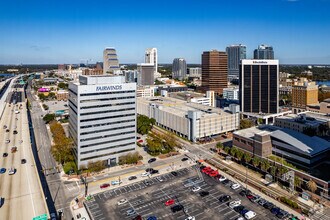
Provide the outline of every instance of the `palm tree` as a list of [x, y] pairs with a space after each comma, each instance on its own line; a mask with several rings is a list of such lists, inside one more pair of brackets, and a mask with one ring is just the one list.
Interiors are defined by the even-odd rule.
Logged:
[[270, 162], [267, 160], [263, 161], [265, 162], [265, 171], [268, 171], [271, 166]]
[[230, 146], [229, 148], [228, 146], [224, 148], [224, 150], [226, 153], [227, 154], [228, 154], [230, 150]]
[[250, 153], [245, 153], [244, 155], [244, 159], [246, 163], [250, 163], [250, 162], [252, 158], [252, 157]]
[[223, 142], [218, 142], [216, 145], [216, 147], [219, 151], [221, 154], [221, 150], [225, 149], [224, 148], [224, 147], [222, 143]]
[[262, 159], [261, 158], [260, 165], [261, 170], [266, 171], [265, 161], [266, 160]]
[[236, 159], [237, 157], [238, 161], [241, 161], [243, 157], [243, 153], [244, 154], [240, 149], [237, 149], [236, 154]]
[[311, 179], [310, 179], [307, 184], [307, 187], [309, 190], [310, 191], [313, 193], [317, 190], [317, 186], [315, 182]]
[[235, 147], [231, 147], [230, 152], [230, 154], [234, 157], [235, 157], [237, 150], [237, 148]]

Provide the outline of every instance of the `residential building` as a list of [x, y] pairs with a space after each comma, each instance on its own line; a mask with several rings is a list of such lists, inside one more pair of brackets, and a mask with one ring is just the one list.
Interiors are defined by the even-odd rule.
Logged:
[[279, 77], [279, 64], [278, 60], [241, 60], [240, 75], [239, 96], [241, 111], [244, 112], [257, 113], [270, 114], [279, 112]]
[[227, 81], [228, 70], [227, 55], [225, 52], [214, 50], [211, 51], [207, 51], [203, 52], [202, 57], [202, 86], [204, 91], [214, 91], [216, 95], [218, 95], [223, 94], [223, 90], [225, 87], [226, 89], [228, 84]]
[[187, 78], [187, 65], [185, 59], [181, 58], [176, 58], [173, 60], [172, 69], [172, 78], [174, 79], [183, 80]]
[[118, 158], [123, 155], [135, 151], [136, 145], [136, 83], [125, 83], [124, 76], [115, 76], [103, 75], [101, 76], [79, 76], [79, 82], [70, 82], [69, 87], [69, 135], [72, 137], [74, 145], [73, 151], [77, 162], [78, 168], [87, 167], [90, 162], [103, 161], [109, 165], [113, 165], [118, 163]]
[[232, 87], [230, 88], [225, 88], [223, 91], [223, 98], [233, 100], [238, 100], [239, 98], [239, 89], [236, 87]]
[[138, 74], [137, 70], [125, 70], [124, 69], [123, 74], [125, 77], [125, 81], [128, 82], [137, 82], [137, 76]]
[[298, 82], [294, 85], [292, 87], [292, 106], [294, 113], [298, 113], [302, 111], [306, 110], [307, 106], [309, 105], [313, 105], [318, 104], [318, 85], [314, 82], [310, 82], [305, 78], [300, 78]]
[[201, 78], [202, 74], [202, 69], [199, 67], [196, 67], [192, 68], [188, 68], [188, 72], [189, 78]]
[[154, 78], [158, 73], [158, 59], [157, 48], [147, 48], [145, 52], [145, 63], [153, 64], [154, 66]]
[[117, 55], [115, 48], [111, 47], [107, 47], [109, 48], [105, 48], [105, 49], [103, 52], [103, 74], [112, 74], [120, 69], [119, 64], [119, 63]]
[[153, 86], [141, 86], [137, 88], [137, 97], [154, 97], [155, 89], [155, 87]]
[[69, 92], [64, 90], [60, 90], [56, 92], [56, 99], [59, 101], [63, 100], [66, 101], [69, 99]]
[[239, 45], [231, 45], [226, 48], [226, 52], [228, 57], [228, 80], [230, 81], [233, 79], [238, 79], [239, 75], [239, 70], [240, 62], [242, 59], [246, 59], [246, 46], [241, 44], [237, 44]]
[[138, 114], [146, 115], [147, 117], [155, 119], [158, 126], [171, 131], [182, 137], [186, 138], [194, 142], [201, 139], [234, 130], [239, 129], [239, 113], [231, 113], [228, 108], [226, 111], [221, 109], [190, 102], [168, 97], [141, 98], [137, 98], [137, 110]]
[[150, 85], [154, 85], [154, 64], [150, 63], [140, 63], [142, 64], [137, 64], [137, 84], [140, 86]]
[[263, 45], [259, 45], [257, 49], [254, 50], [254, 59], [274, 59], [274, 54], [273, 47], [271, 46], [267, 46], [269, 45], [261, 44]]

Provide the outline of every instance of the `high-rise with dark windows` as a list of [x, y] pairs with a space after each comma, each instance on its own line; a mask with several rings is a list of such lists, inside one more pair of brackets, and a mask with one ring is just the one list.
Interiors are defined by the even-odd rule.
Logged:
[[72, 137], [74, 145], [73, 151], [79, 168], [83, 167], [87, 167], [90, 162], [102, 161], [109, 165], [114, 165], [118, 162], [118, 158], [122, 155], [129, 153], [135, 150], [136, 146], [136, 83], [125, 83], [125, 76], [111, 76], [101, 75], [99, 76], [79, 76], [79, 82], [71, 82], [69, 85], [69, 134]]
[[240, 81], [239, 88], [239, 92], [240, 108], [242, 112], [263, 113], [278, 113], [279, 109], [279, 64], [278, 60], [242, 60], [240, 67], [240, 73], [239, 77]]
[[226, 52], [228, 57], [228, 80], [237, 79], [238, 79], [239, 74], [239, 70], [240, 60], [245, 59], [246, 59], [246, 46], [244, 45], [239, 44], [237, 45], [231, 45], [226, 48]]
[[183, 80], [187, 78], [187, 67], [185, 59], [181, 58], [176, 58], [173, 60], [172, 69], [172, 78], [175, 79]]
[[226, 52], [225, 52], [214, 50], [210, 51], [207, 51], [203, 52], [202, 57], [202, 84], [203, 90], [208, 91], [213, 91], [218, 95], [222, 94], [225, 87], [226, 89], [228, 85], [227, 81], [228, 69], [227, 56]]
[[273, 47], [271, 46], [266, 45], [262, 44], [263, 45], [259, 45], [257, 49], [254, 50], [254, 59], [274, 59], [274, 54]]

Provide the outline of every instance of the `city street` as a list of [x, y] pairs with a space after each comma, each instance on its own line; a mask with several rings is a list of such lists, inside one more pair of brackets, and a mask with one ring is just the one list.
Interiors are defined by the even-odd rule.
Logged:
[[[0, 210], [1, 219], [7, 219], [11, 220], [22, 219], [31, 219], [34, 217], [44, 214], [48, 214], [48, 211], [42, 189], [39, 180], [34, 160], [30, 143], [30, 136], [28, 123], [26, 106], [23, 89], [17, 86], [18, 90], [17, 92], [10, 88], [12, 91], [10, 92], [4, 113], [1, 119], [0, 128], [0, 152], [1, 156], [0, 163], [0, 167], [5, 169], [4, 173], [0, 174], [0, 196], [5, 198], [4, 204]], [[15, 170], [15, 174], [9, 175], [10, 168]], [[17, 148], [16, 153], [15, 151], [13, 147]], [[21, 161], [23, 159], [26, 161]]]

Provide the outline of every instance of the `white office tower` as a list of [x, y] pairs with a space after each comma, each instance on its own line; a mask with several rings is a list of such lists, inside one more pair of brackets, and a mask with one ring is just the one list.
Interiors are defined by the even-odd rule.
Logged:
[[187, 78], [187, 67], [185, 59], [181, 58], [176, 58], [173, 60], [172, 69], [172, 78], [174, 79], [183, 80]]
[[116, 52], [115, 48], [109, 47], [103, 51], [103, 74], [117, 74], [120, 69], [119, 63]]
[[154, 77], [159, 76], [158, 71], [158, 59], [157, 48], [147, 48], [145, 52], [145, 63], [153, 64], [154, 66]]
[[118, 157], [126, 154], [135, 151], [136, 145], [136, 83], [125, 83], [125, 76], [111, 76], [101, 75], [99, 76], [79, 76], [79, 82], [71, 82], [69, 85], [69, 133], [74, 142], [74, 152], [78, 167], [88, 167], [88, 163], [102, 160], [109, 165], [113, 165], [118, 163]]

